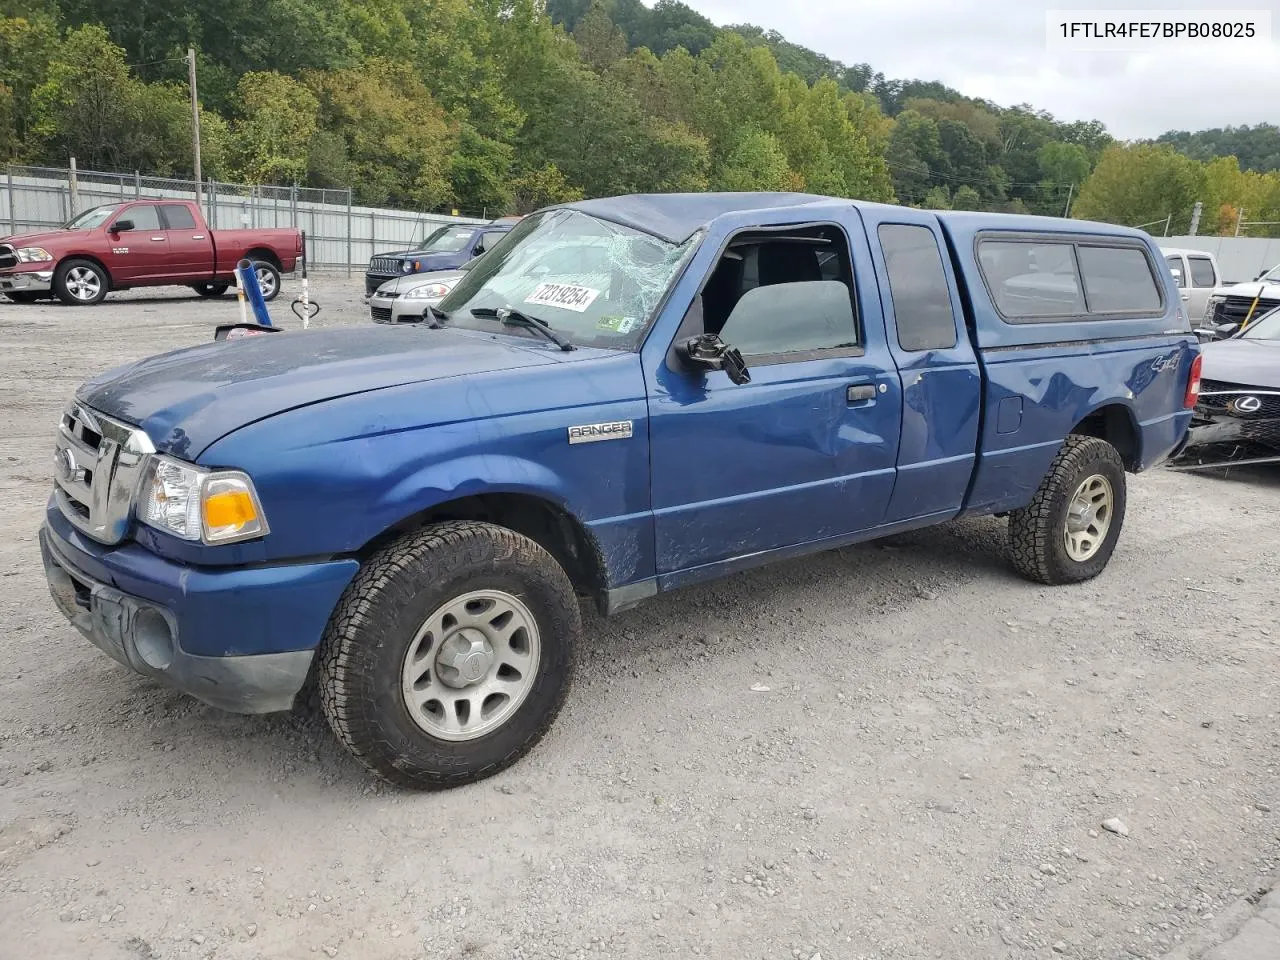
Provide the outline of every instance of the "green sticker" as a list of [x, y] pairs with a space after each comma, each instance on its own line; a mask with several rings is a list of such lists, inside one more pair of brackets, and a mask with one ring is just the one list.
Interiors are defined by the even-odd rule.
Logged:
[[596, 328], [617, 334], [624, 335], [635, 329], [639, 322], [636, 318], [621, 316], [603, 316], [597, 321]]

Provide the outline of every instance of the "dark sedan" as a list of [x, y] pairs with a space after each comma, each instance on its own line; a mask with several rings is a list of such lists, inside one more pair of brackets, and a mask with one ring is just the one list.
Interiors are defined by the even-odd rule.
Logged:
[[1204, 344], [1200, 400], [1195, 409], [1186, 445], [1173, 465], [1185, 468], [1207, 467], [1251, 463], [1280, 463], [1280, 308], [1276, 308], [1251, 323], [1242, 331], [1227, 339]]

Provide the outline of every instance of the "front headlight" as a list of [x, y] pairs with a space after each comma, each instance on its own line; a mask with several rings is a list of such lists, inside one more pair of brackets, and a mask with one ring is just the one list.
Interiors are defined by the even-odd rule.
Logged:
[[408, 299], [441, 299], [452, 289], [454, 283], [434, 282], [414, 286], [407, 290], [402, 296]]
[[139, 519], [146, 524], [185, 540], [217, 544], [231, 543], [266, 535], [270, 531], [251, 479], [244, 472], [229, 470], [209, 470], [161, 455], [155, 455], [148, 473], [140, 504]]
[[1225, 296], [1219, 295], [1211, 295], [1206, 302], [1206, 307], [1202, 319], [1207, 320], [1212, 318], [1216, 307], [1225, 301]]
[[401, 262], [401, 272], [404, 274], [408, 274], [414, 272], [414, 263], [406, 260]]
[[27, 247], [25, 248], [20, 248], [15, 251], [17, 257], [20, 262], [34, 262], [49, 261], [53, 259], [52, 255], [44, 248], [36, 247]]

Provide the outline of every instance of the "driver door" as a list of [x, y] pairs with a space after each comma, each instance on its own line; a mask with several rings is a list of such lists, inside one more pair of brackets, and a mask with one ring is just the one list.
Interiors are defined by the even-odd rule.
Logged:
[[[865, 324], [882, 322], [874, 302], [875, 282], [860, 231], [856, 274], [848, 231], [838, 222], [787, 228], [758, 227], [732, 235], [686, 317], [676, 341], [699, 332], [716, 333], [743, 353], [752, 380], [735, 385], [725, 372], [687, 370], [672, 351], [650, 387], [650, 441], [658, 575], [671, 587], [760, 554], [843, 537], [881, 524], [893, 489], [901, 411], [900, 384], [881, 332], [870, 336]], [[851, 207], [842, 210], [850, 220], [858, 217]]]
[[[156, 205], [148, 203], [133, 203], [119, 210], [107, 228], [107, 238], [110, 244], [106, 265], [116, 286], [149, 281], [167, 276], [169, 272], [169, 246], [167, 233], [163, 225]], [[132, 221], [132, 229], [113, 232], [115, 226], [126, 221]]]

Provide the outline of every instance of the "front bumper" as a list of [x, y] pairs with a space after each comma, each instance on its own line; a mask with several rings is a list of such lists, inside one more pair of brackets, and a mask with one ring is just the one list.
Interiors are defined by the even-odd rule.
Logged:
[[375, 295], [368, 300], [371, 319], [376, 323], [414, 323], [423, 321], [428, 308], [439, 303], [442, 298], [430, 299], [423, 299], [399, 297], [391, 297]]
[[52, 269], [45, 271], [29, 271], [0, 274], [0, 293], [15, 292], [46, 292], [51, 289], [53, 272]]
[[359, 565], [354, 559], [264, 568], [196, 569], [167, 561], [136, 546], [92, 552], [75, 530], [59, 530], [51, 511], [38, 535], [47, 579], [56, 608], [90, 641], [114, 659], [138, 673], [166, 683], [220, 709], [240, 713], [264, 713], [289, 710], [307, 675], [330, 613]]
[[1198, 411], [1184, 442], [1173, 458], [1173, 465], [1184, 468], [1222, 466], [1245, 462], [1254, 463], [1280, 462], [1280, 418], [1246, 418], [1220, 414], [1208, 414]]

